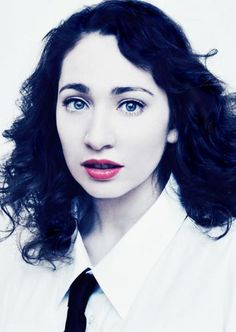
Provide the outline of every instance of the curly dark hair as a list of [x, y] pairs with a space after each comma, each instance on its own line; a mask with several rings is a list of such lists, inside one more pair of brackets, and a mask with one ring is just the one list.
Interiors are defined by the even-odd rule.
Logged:
[[[236, 215], [236, 119], [234, 111], [236, 96], [227, 94], [224, 84], [207, 69], [204, 63], [207, 58], [216, 52], [212, 51], [205, 55], [196, 54], [192, 49], [181, 27], [156, 7], [146, 2], [131, 0], [108, 0], [94, 6], [88, 7], [73, 15], [45, 36], [45, 46], [35, 72], [22, 84], [20, 109], [23, 113], [15, 120], [10, 129], [4, 131], [3, 136], [14, 142], [15, 146], [10, 156], [2, 163], [0, 197], [1, 208], [11, 220], [11, 234], [19, 225], [31, 231], [32, 236], [22, 247], [22, 256], [27, 262], [35, 264], [45, 260], [53, 264], [70, 257], [70, 250], [73, 245], [73, 235], [77, 228], [78, 222], [85, 218], [87, 225], [92, 220], [94, 211], [92, 199], [74, 179], [66, 166], [56, 126], [56, 108], [58, 84], [62, 63], [65, 56], [85, 34], [95, 32], [116, 37], [120, 51], [126, 58], [138, 67], [150, 72], [158, 86], [166, 92], [171, 114], [169, 128], [176, 128], [178, 132], [178, 141], [174, 144], [167, 144], [156, 174], [160, 183], [165, 184], [172, 172], [179, 186], [179, 196], [188, 216], [197, 224], [207, 230], [220, 226], [222, 230], [221, 238], [228, 232]], [[75, 214], [72, 205], [79, 196], [79, 205]]]

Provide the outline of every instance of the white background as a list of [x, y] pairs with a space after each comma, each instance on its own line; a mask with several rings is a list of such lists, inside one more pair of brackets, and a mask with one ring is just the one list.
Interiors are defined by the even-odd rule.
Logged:
[[[41, 40], [45, 34], [62, 20], [67, 18], [71, 14], [85, 5], [97, 3], [100, 1], [94, 0], [42, 0], [38, 1], [34, 0], [6, 0], [1, 2], [0, 23], [0, 37], [1, 43], [0, 60], [0, 89], [1, 93], [0, 114], [0, 132], [7, 128], [18, 113], [15, 101], [18, 96], [18, 91], [21, 84], [25, 78], [30, 75], [36, 64], [39, 57], [42, 46]], [[196, 51], [205, 53], [214, 48], [219, 50], [219, 54], [208, 60], [208, 68], [224, 81], [228, 83], [230, 90], [236, 90], [236, 67], [235, 63], [236, 43], [235, 39], [236, 27], [236, 21], [235, 17], [236, 9], [236, 0], [154, 0], [149, 2], [151, 2], [158, 6], [179, 23], [181, 24], [193, 47]], [[9, 150], [10, 146], [0, 136], [0, 157]]]

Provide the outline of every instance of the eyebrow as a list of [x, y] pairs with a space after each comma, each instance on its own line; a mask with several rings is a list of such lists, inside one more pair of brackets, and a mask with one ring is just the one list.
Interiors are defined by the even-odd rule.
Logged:
[[[150, 91], [144, 88], [140, 87], [116, 87], [112, 89], [111, 94], [115, 95], [119, 95], [127, 92], [134, 91], [138, 91], [145, 92], [153, 96], [154, 94]], [[81, 83], [71, 83], [73, 84], [68, 84], [62, 87], [59, 91], [59, 93], [67, 89], [72, 89], [85, 94], [89, 94], [90, 90], [87, 86]]]
[[117, 95], [127, 92], [132, 91], [138, 91], [145, 92], [153, 96], [154, 94], [150, 91], [146, 89], [139, 87], [117, 87], [113, 89], [112, 90], [112, 94]]
[[71, 83], [73, 84], [68, 84], [62, 87], [59, 91], [59, 93], [60, 93], [65, 90], [68, 89], [72, 89], [85, 94], [88, 94], [90, 90], [86, 85], [79, 83]]

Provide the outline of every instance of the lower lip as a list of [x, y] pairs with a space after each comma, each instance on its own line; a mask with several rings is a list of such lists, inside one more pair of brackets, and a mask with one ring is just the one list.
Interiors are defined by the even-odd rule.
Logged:
[[122, 168], [123, 167], [108, 169], [98, 169], [85, 167], [86, 172], [93, 178], [97, 180], [107, 180], [113, 178]]

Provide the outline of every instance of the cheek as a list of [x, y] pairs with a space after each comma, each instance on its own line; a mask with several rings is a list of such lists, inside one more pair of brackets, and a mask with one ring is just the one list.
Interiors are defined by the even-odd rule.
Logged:
[[142, 173], [144, 177], [153, 172], [157, 166], [161, 159], [166, 145], [167, 133], [167, 123], [159, 124], [155, 123], [146, 123], [146, 125], [141, 128], [136, 128], [135, 132], [127, 132], [127, 137], [126, 141], [123, 141], [123, 144], [126, 144], [126, 154], [129, 165], [133, 167], [136, 174]]
[[147, 155], [155, 152], [162, 151], [165, 146], [167, 139], [167, 130], [168, 122], [163, 123], [161, 124], [155, 121], [156, 122], [148, 122], [141, 126], [137, 126], [133, 129], [129, 128], [126, 129], [123, 139], [123, 144], [127, 143], [127, 150], [133, 151], [135, 153], [139, 152]]
[[62, 120], [64, 119], [57, 118], [57, 129], [58, 133], [61, 143], [63, 151], [64, 156], [67, 164], [71, 164], [76, 160], [78, 159], [78, 156], [81, 150], [81, 146], [83, 139], [83, 134], [80, 128], [75, 127], [72, 123]]

